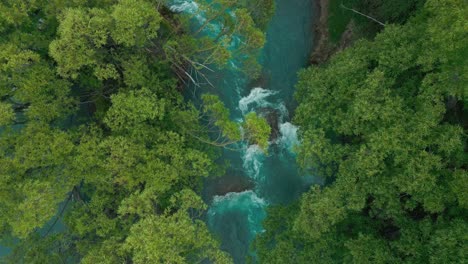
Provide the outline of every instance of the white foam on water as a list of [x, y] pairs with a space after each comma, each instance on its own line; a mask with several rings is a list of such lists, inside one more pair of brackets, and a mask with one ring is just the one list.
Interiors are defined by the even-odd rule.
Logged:
[[183, 13], [181, 12], [186, 13], [193, 14], [198, 11], [199, 7], [197, 3], [194, 1], [184, 1], [176, 0], [174, 1], [173, 1], [169, 8], [172, 12]]
[[277, 93], [276, 91], [269, 90], [258, 87], [253, 89], [252, 89], [249, 95], [240, 99], [239, 104], [239, 108], [244, 116], [246, 114], [249, 112], [250, 106], [263, 107], [271, 106], [272, 104], [266, 100], [268, 97], [273, 95]]
[[240, 192], [234, 192], [228, 193], [222, 196], [214, 196], [208, 214], [211, 218], [218, 214], [223, 214], [229, 211], [242, 211], [246, 214], [249, 224], [256, 226], [257, 227], [252, 229], [257, 232], [263, 231], [261, 229], [259, 220], [261, 220], [265, 215], [264, 209], [268, 204], [265, 200], [257, 196], [257, 194], [251, 190]]
[[287, 108], [284, 103], [285, 102], [279, 102], [274, 108], [279, 110], [280, 116], [279, 114], [280, 122], [283, 122], [285, 118], [287, 118], [289, 115], [288, 109]]
[[298, 127], [293, 125], [289, 122], [287, 122], [280, 124], [280, 128], [279, 126], [281, 136], [280, 141], [279, 141], [282, 146], [286, 148], [291, 152], [293, 151], [294, 147], [300, 144], [297, 133], [298, 129]]
[[252, 204], [256, 207], [260, 208], [266, 206], [267, 204], [265, 200], [257, 196], [255, 192], [251, 190], [246, 190], [248, 191], [238, 192], [231, 192], [221, 196], [216, 194], [213, 198], [212, 206], [215, 207], [220, 204], [223, 203], [227, 203], [228, 207], [235, 207], [240, 205], [243, 204], [239, 202], [244, 201], [242, 202], [248, 201], [250, 205], [251, 204]]
[[250, 145], [245, 151], [242, 157], [243, 163], [243, 167], [246, 171], [249, 177], [250, 177], [257, 181], [260, 181], [265, 180], [260, 177], [261, 175], [261, 170], [265, 156], [264, 157], [264, 153], [258, 145]]
[[230, 43], [229, 44], [229, 49], [233, 50], [234, 49], [235, 49], [241, 45], [243, 44], [242, 40], [239, 35], [234, 35], [232, 38]]
[[199, 12], [199, 6], [197, 2], [190, 0], [174, 0], [170, 2], [169, 8], [172, 12], [190, 14], [195, 15], [196, 21], [197, 19], [198, 24], [203, 24], [206, 20], [206, 19], [203, 14]]
[[240, 69], [239, 68], [234, 60], [229, 60], [229, 64], [232, 69], [236, 70]]
[[201, 31], [209, 35], [213, 39], [220, 34], [223, 27], [223, 24], [219, 22], [215, 21], [213, 21]]

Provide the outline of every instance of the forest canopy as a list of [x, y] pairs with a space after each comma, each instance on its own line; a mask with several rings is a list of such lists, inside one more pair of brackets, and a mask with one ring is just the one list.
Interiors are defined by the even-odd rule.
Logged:
[[299, 105], [295, 114], [295, 121], [300, 127], [301, 145], [298, 149], [298, 161], [303, 169], [325, 178], [325, 187], [314, 186], [304, 194], [298, 203], [285, 207], [272, 208], [265, 223], [266, 232], [260, 235], [255, 244], [261, 263], [465, 263], [467, 258], [468, 160], [466, 140], [468, 125], [468, 48], [467, 21], [468, 7], [463, 0], [430, 0], [402, 25], [388, 23], [373, 40], [361, 39], [351, 47], [337, 54], [327, 63], [319, 67], [314, 66], [300, 72], [296, 95]]
[[[213, 140], [208, 133], [217, 129], [226, 145], [244, 139], [264, 144], [269, 135], [265, 120], [254, 115], [241, 124], [230, 121], [223, 104], [213, 95], [202, 106], [183, 99], [183, 87], [194, 80], [188, 72], [191, 68], [202, 73], [202, 68], [213, 67], [223, 68], [232, 56], [254, 58], [244, 62], [242, 71], [254, 75], [258, 73], [256, 58], [265, 41], [263, 30], [274, 8], [273, 1], [259, 1], [257, 6], [249, 2], [215, 0], [199, 7], [210, 20], [219, 20], [224, 26], [216, 38], [196, 34], [204, 30], [204, 24], [194, 29], [190, 16], [170, 10], [168, 1], [146, 0], [65, 1], [27, 0], [7, 0], [0, 3], [0, 209], [0, 228], [1, 244], [12, 248], [12, 253], [4, 260], [9, 263], [195, 263], [209, 260], [214, 263], [229, 263], [233, 260], [220, 249], [218, 240], [211, 235], [201, 217], [206, 206], [199, 196], [202, 179], [219, 174], [221, 169], [214, 161], [220, 152], [213, 146], [226, 146]], [[230, 48], [234, 37], [242, 38], [244, 45], [235, 49]], [[228, 8], [235, 12], [235, 16], [225, 15]]]
[[[233, 263], [232, 257], [221, 249], [219, 238], [211, 233], [205, 221], [207, 206], [201, 196], [204, 180], [224, 174], [222, 148], [231, 150], [234, 143], [256, 144], [267, 156], [273, 129], [264, 117], [252, 112], [235, 121], [219, 97], [212, 94], [193, 95], [201, 82], [211, 84], [205, 72], [225, 69], [234, 63], [241, 74], [253, 82], [263, 73], [258, 59], [266, 42], [265, 31], [275, 9], [275, 0], [199, 0], [194, 11], [185, 12], [168, 0], [2, 0], [0, 6], [0, 245], [11, 250], [1, 263]], [[467, 263], [468, 227], [468, 145], [468, 6], [465, 0], [361, 0], [339, 1], [331, 0], [329, 25], [331, 48], [337, 52], [327, 62], [299, 71], [295, 97], [297, 102], [292, 123], [298, 126], [300, 144], [295, 149], [303, 174], [323, 178], [323, 185], [312, 185], [295, 203], [267, 207], [268, 215], [252, 246], [251, 261], [269, 263]], [[357, 39], [346, 49], [340, 45], [342, 33], [352, 28]]]

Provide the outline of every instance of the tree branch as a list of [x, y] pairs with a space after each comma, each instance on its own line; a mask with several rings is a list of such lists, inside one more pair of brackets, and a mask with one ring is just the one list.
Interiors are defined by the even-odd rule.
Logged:
[[344, 3], [341, 3], [341, 7], [344, 9], [348, 10], [365, 17], [385, 27], [385, 23], [383, 23], [376, 19], [360, 12], [354, 9], [346, 7], [346, 6], [342, 4]]

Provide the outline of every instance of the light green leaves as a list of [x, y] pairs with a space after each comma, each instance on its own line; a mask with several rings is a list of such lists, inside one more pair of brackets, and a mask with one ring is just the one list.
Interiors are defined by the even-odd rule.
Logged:
[[166, 212], [162, 215], [158, 216], [150, 216], [141, 220], [131, 228], [130, 233], [125, 242], [124, 248], [132, 253], [134, 263], [192, 263], [210, 260], [214, 263], [232, 263], [232, 260], [223, 252], [218, 249], [219, 243], [212, 238], [206, 226], [202, 221], [192, 219], [189, 214], [189, 208], [199, 209], [205, 206], [199, 197], [191, 191], [187, 190], [183, 190], [179, 193], [175, 194], [171, 200], [174, 206], [172, 211], [178, 210], [172, 213]]
[[60, 187], [56, 183], [36, 180], [34, 181], [27, 181], [17, 187], [23, 195], [23, 200], [19, 203], [17, 208], [12, 209], [14, 212], [11, 221], [11, 225], [13, 230], [13, 234], [21, 238], [26, 238], [33, 231], [38, 228], [40, 228], [54, 216], [57, 212], [58, 204], [62, 202], [66, 197], [66, 190], [58, 191]]
[[3, 134], [1, 144], [7, 144], [9, 148], [0, 148], [0, 165], [0, 174], [3, 178], [0, 188], [3, 192], [0, 207], [3, 213], [0, 218], [3, 225], [10, 227], [15, 235], [25, 237], [34, 230], [43, 226], [56, 212], [59, 203], [63, 201], [76, 182], [76, 178], [68, 174], [71, 154], [74, 148], [69, 136], [62, 132], [50, 128], [45, 124], [37, 124], [33, 123], [26, 127], [15, 138], [10, 134]]
[[[96, 48], [100, 47], [107, 36], [106, 30], [103, 32], [98, 28], [105, 28], [109, 25], [102, 25], [98, 26], [96, 22], [93, 29], [90, 25], [93, 15], [104, 15], [104, 12], [93, 12], [83, 9], [68, 9], [61, 18], [60, 25], [58, 29], [58, 34], [60, 38], [50, 43], [50, 55], [57, 61], [58, 65], [57, 72], [64, 77], [68, 77], [77, 78], [78, 74], [77, 71], [86, 66], [91, 66], [97, 63], [96, 58]], [[104, 20], [96, 19], [100, 22], [111, 22], [108, 20]]]
[[119, 45], [129, 48], [138, 48], [148, 44], [156, 37], [161, 18], [156, 8], [149, 2], [142, 0], [123, 0], [111, 8], [113, 10], [110, 15], [108, 10], [96, 8], [75, 8], [67, 9], [60, 20], [60, 25], [58, 31], [59, 38], [53, 41], [50, 45], [50, 55], [58, 62], [58, 72], [61, 76], [66, 77], [77, 78], [79, 71], [86, 67], [94, 68], [95, 74], [99, 79], [118, 79], [118, 74], [114, 65], [108, 63], [108, 61], [115, 61], [115, 58], [111, 60], [109, 52], [112, 50], [119, 49]]
[[[264, 117], [259, 117], [254, 111], [246, 115], [242, 123], [238, 123], [230, 120], [230, 115], [229, 111], [220, 100], [217, 96], [209, 94], [205, 94], [202, 96], [203, 104], [203, 111], [209, 119], [209, 125], [212, 124], [219, 129], [223, 137], [227, 138], [229, 144], [235, 143], [241, 140], [245, 140], [249, 144], [257, 144], [263, 151], [267, 151], [269, 142], [268, 142], [271, 132], [271, 128]], [[224, 144], [219, 144], [220, 146], [224, 146]]]
[[[69, 96], [70, 88], [70, 83], [64, 80], [57, 78], [53, 69], [36, 53], [30, 50], [22, 50], [11, 45], [2, 45], [0, 53], [0, 84], [0, 97], [4, 98], [4, 104], [10, 104], [15, 114], [20, 114], [30, 120], [38, 120], [44, 122], [48, 122], [62, 118], [74, 110], [74, 100]], [[5, 111], [4, 115], [11, 119]], [[1, 110], [6, 111], [4, 105]]]
[[304, 232], [313, 239], [319, 239], [322, 234], [333, 229], [334, 225], [344, 219], [346, 215], [346, 209], [343, 203], [343, 199], [339, 193], [330, 188], [326, 188], [323, 192], [318, 186], [314, 186], [311, 190], [302, 197], [301, 202], [301, 209], [294, 226], [297, 232]]
[[267, 152], [269, 142], [268, 142], [271, 132], [271, 127], [264, 118], [260, 117], [255, 113], [251, 112], [245, 116], [245, 120], [243, 124], [245, 138], [252, 144], [257, 144], [263, 151]]
[[143, 124], [161, 120], [164, 118], [166, 104], [164, 99], [158, 99], [156, 95], [150, 90], [146, 88], [143, 88], [139, 90], [120, 93], [112, 96], [112, 106], [107, 113], [105, 120], [105, 123], [112, 129], [118, 131], [134, 129], [134, 128]]
[[0, 102], [0, 127], [11, 124], [15, 117], [15, 115], [13, 109], [11, 105], [7, 103]]
[[136, 0], [122, 0], [113, 8], [112, 16], [115, 22], [115, 28], [112, 32], [112, 38], [118, 43], [129, 47], [132, 46], [141, 46], [146, 42], [156, 37], [160, 25], [159, 24], [162, 19], [154, 5], [146, 1]]
[[229, 111], [220, 100], [217, 96], [209, 94], [204, 94], [202, 97], [204, 110], [203, 108], [204, 113], [208, 114], [211, 122], [221, 130], [224, 137], [226, 137], [234, 141], [239, 141], [241, 138], [241, 132], [237, 123], [230, 120], [230, 115]]

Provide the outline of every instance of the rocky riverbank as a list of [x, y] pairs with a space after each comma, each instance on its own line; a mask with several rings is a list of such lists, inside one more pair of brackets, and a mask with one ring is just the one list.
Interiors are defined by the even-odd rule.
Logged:
[[330, 0], [315, 0], [314, 4], [316, 23], [315, 21], [314, 34], [315, 37], [314, 42], [314, 47], [313, 51], [311, 55], [310, 62], [313, 65], [319, 65], [327, 62], [330, 57], [334, 54], [350, 46], [353, 42], [354, 38], [354, 34], [353, 34], [355, 26], [352, 20], [347, 26], [346, 29], [343, 33], [339, 42], [335, 44], [331, 43], [329, 36], [329, 28], [328, 24], [329, 16], [329, 10]]

